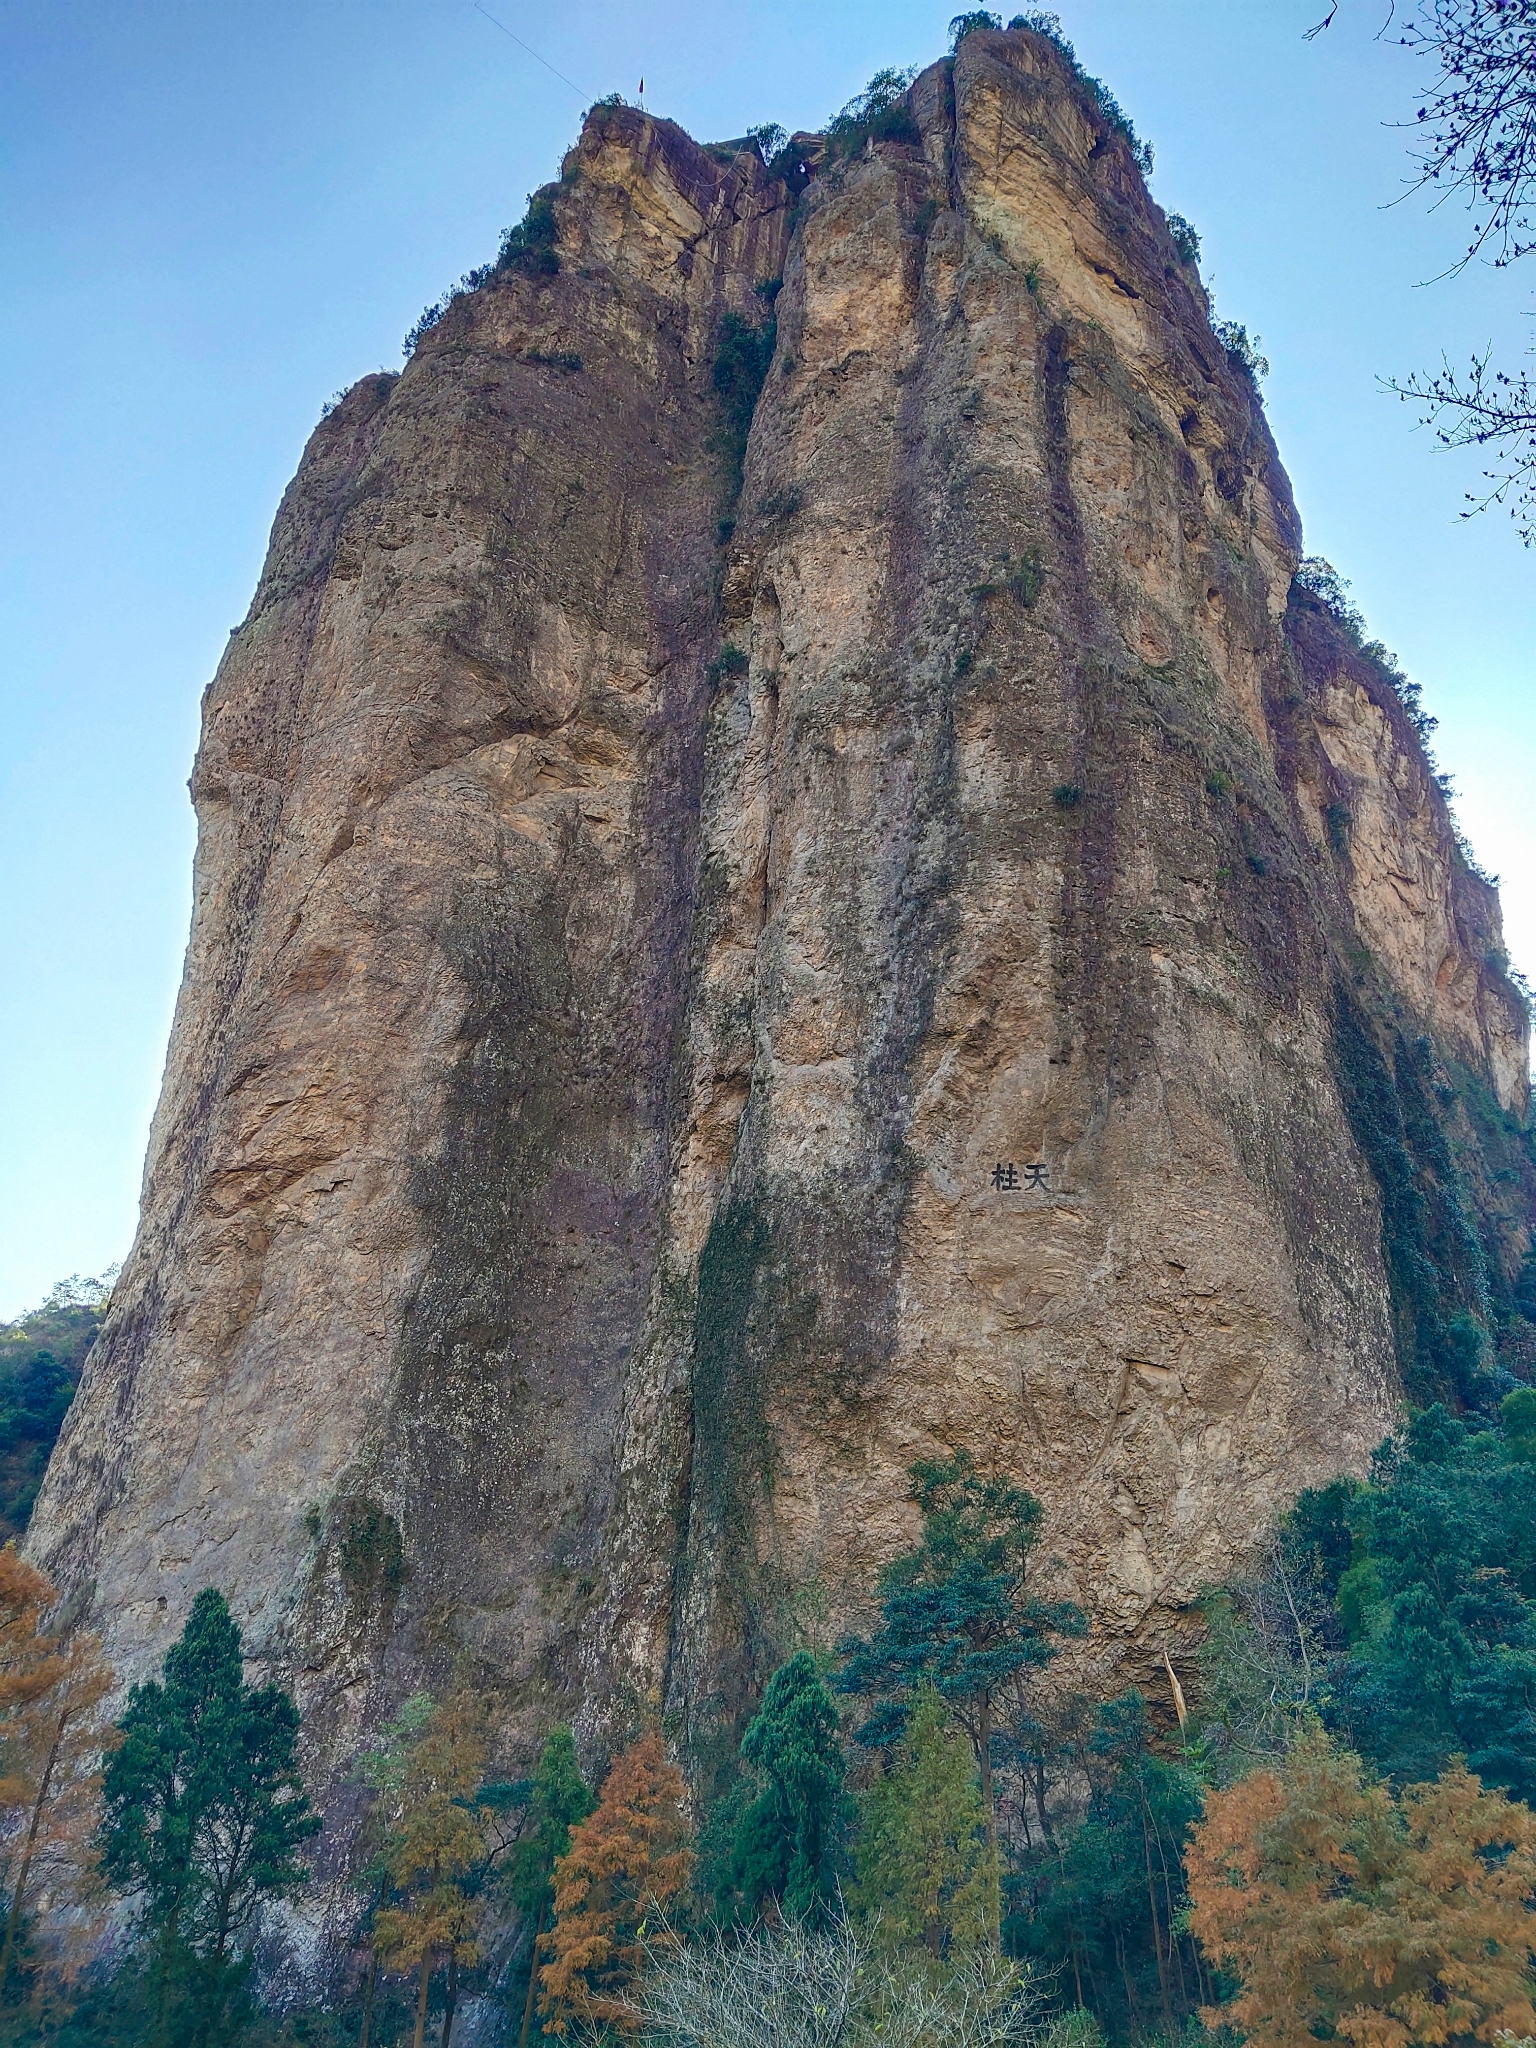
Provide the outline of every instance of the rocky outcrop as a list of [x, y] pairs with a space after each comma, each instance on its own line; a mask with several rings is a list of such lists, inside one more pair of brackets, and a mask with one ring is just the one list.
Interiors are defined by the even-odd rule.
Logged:
[[1465, 862], [1421, 743], [1385, 672], [1292, 584], [1299, 526], [1251, 381], [1225, 351], [1125, 144], [1048, 41], [983, 31], [912, 88], [912, 133], [767, 169], [628, 108], [595, 109], [533, 240], [426, 332], [402, 376], [365, 378], [317, 429], [280, 512], [260, 590], [209, 691], [193, 790], [200, 817], [195, 920], [134, 1249], [38, 1506], [31, 1550], [64, 1584], [90, 1587], [111, 1654], [132, 1674], [162, 1654], [202, 1584], [226, 1588], [258, 1654], [297, 1688], [321, 1753], [340, 1760], [375, 1716], [464, 1657], [501, 1702], [510, 1756], [560, 1707], [598, 1743], [644, 1707], [675, 1715], [703, 1766], [786, 1643], [837, 1635], [913, 1525], [903, 1477], [912, 1458], [963, 1445], [1046, 1500], [1050, 1572], [1094, 1617], [1089, 1662], [1150, 1660], [1202, 1584], [1228, 1570], [1296, 1488], [1365, 1461], [1410, 1387], [1475, 1400], [1523, 1340], [1516, 1295], [1532, 1217], [1524, 1006], [1502, 971], [1496, 899]]

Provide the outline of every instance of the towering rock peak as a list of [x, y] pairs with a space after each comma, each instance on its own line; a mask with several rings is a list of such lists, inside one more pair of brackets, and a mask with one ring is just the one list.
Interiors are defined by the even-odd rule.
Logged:
[[1300, 530], [1253, 382], [1223, 346], [1122, 134], [1048, 40], [982, 31], [869, 131], [794, 138], [783, 176], [629, 108], [599, 108], [499, 266], [423, 334], [402, 376], [366, 378], [317, 428], [280, 510], [258, 596], [209, 689], [193, 788], [200, 824], [194, 923], [135, 1245], [37, 1508], [32, 1553], [93, 1605], [120, 1669], [138, 1676], [164, 1652], [201, 1585], [225, 1589], [260, 1659], [300, 1692], [320, 1768], [339, 1767], [377, 1717], [466, 1658], [496, 1699], [508, 1765], [562, 1712], [598, 1747], [642, 1711], [667, 1710], [702, 1770], [782, 1649], [867, 1613], [878, 1567], [911, 1537], [910, 1462], [961, 1447], [1045, 1499], [1050, 1575], [1094, 1617], [1084, 1664], [1143, 1668], [1296, 1488], [1365, 1462], [1409, 1392], [1475, 1403], [1527, 1340], [1511, 1291], [1530, 1244], [1526, 1013], [1501, 964], [1496, 896], [1468, 867], [1412, 720], [1387, 671], [1293, 581]]
[[794, 194], [783, 180], [769, 175], [757, 150], [746, 144], [730, 152], [702, 148], [673, 123], [618, 106], [593, 109], [567, 162], [554, 201], [562, 256], [585, 270], [600, 267], [683, 305], [699, 328], [700, 349], [709, 349], [722, 310], [763, 312], [756, 288], [782, 274]]

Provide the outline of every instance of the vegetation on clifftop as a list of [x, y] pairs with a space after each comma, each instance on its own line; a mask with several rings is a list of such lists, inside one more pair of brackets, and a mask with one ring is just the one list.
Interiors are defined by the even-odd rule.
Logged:
[[[1103, 122], [1126, 142], [1144, 175], [1150, 175], [1154, 167], [1153, 146], [1139, 138], [1133, 124], [1107, 86], [1086, 72], [1078, 60], [1074, 46], [1064, 32], [1060, 16], [1051, 10], [1034, 10], [1013, 16], [1006, 25], [1010, 31], [1026, 30], [1048, 40], [1064, 58], [1075, 81]], [[957, 49], [966, 35], [981, 29], [1001, 30], [1004, 26], [1001, 16], [980, 9], [955, 16], [950, 23], [951, 45]]]
[[76, 1275], [56, 1285], [40, 1308], [0, 1327], [0, 1543], [24, 1533], [54, 1444], [79, 1381], [86, 1356], [104, 1318], [113, 1275], [88, 1280]]

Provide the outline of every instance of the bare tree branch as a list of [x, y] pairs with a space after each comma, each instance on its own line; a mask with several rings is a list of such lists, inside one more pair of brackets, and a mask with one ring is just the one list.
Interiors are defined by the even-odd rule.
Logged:
[[[1434, 64], [1433, 83], [1410, 123], [1420, 145], [1409, 150], [1418, 171], [1410, 190], [1432, 193], [1434, 207], [1459, 197], [1471, 215], [1471, 231], [1462, 255], [1441, 275], [1456, 275], [1476, 259], [1504, 269], [1536, 250], [1536, 0], [1421, 0], [1396, 37], [1400, 46]], [[1440, 372], [1384, 382], [1399, 398], [1420, 405], [1420, 424], [1431, 427], [1441, 447], [1487, 449], [1494, 464], [1484, 472], [1485, 492], [1467, 494], [1465, 518], [1500, 504], [1510, 511], [1528, 547], [1536, 535], [1536, 377], [1493, 369], [1487, 350], [1461, 372], [1444, 359]], [[1333, 24], [1343, 0], [1334, 0], [1325, 17], [1306, 32], [1310, 40]]]
[[1402, 399], [1420, 404], [1420, 423], [1430, 427], [1444, 448], [1478, 447], [1496, 455], [1495, 466], [1483, 472], [1487, 491], [1467, 494], [1465, 519], [1498, 504], [1510, 510], [1528, 548], [1536, 537], [1536, 381], [1529, 372], [1510, 373], [1491, 367], [1491, 351], [1486, 351], [1462, 374], [1444, 360], [1440, 371], [1432, 376], [1415, 375], [1402, 382], [1387, 380], [1386, 387]]
[[1419, 12], [1398, 37], [1401, 46], [1434, 62], [1438, 74], [1413, 123], [1424, 142], [1413, 154], [1420, 170], [1415, 189], [1435, 189], [1436, 205], [1453, 196], [1463, 197], [1474, 219], [1471, 239], [1453, 271], [1486, 254], [1495, 267], [1505, 267], [1533, 248], [1532, 198], [1536, 185], [1536, 0], [1421, 0]]

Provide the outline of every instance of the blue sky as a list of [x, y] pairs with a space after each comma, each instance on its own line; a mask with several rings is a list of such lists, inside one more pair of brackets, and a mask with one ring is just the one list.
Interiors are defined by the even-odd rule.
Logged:
[[[708, 140], [766, 120], [814, 128], [880, 68], [941, 55], [948, 11], [897, 0], [773, 0], [773, 5], [483, 2], [575, 86], [561, 82], [466, 0], [8, 0], [0, 10], [0, 248], [10, 309], [0, 340], [0, 778], [0, 1044], [0, 1317], [30, 1306], [64, 1273], [97, 1271], [126, 1252], [188, 920], [193, 833], [186, 791], [201, 692], [250, 596], [274, 508], [325, 398], [369, 369], [399, 366], [401, 334], [448, 282], [485, 257], [575, 136], [585, 99], [647, 81], [647, 104]], [[1385, 0], [1351, 0], [1327, 36], [1302, 40], [1323, 0], [1063, 0], [1064, 26], [1157, 150], [1156, 197], [1197, 223], [1220, 311], [1258, 330], [1273, 366], [1266, 401], [1313, 549], [1333, 559], [1377, 632], [1423, 683], [1465, 826], [1485, 863], [1501, 873], [1514, 957], [1536, 972], [1536, 566], [1506, 518], [1458, 519], [1476, 459], [1439, 453], [1377, 382], [1493, 342], [1511, 357], [1530, 344], [1524, 281], [1483, 271], [1424, 287], [1459, 252], [1463, 216], [1405, 197], [1404, 118], [1422, 76], [1412, 58], [1375, 37]]]

